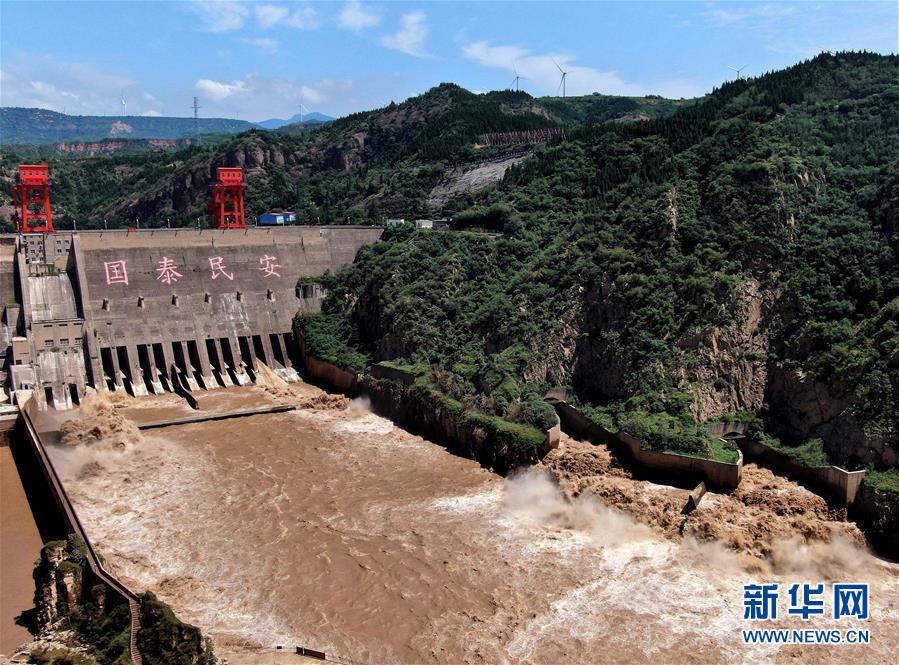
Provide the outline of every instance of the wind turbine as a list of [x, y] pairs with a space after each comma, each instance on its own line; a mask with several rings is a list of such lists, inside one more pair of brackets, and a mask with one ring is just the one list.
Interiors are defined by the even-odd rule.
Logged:
[[304, 122], [303, 121], [304, 111], [304, 108], [307, 114], [308, 112], [308, 107], [306, 107], [301, 101], [299, 105], [299, 109], [300, 123]]
[[126, 97], [124, 96], [124, 92], [122, 91], [120, 96], [120, 100], [122, 109], [122, 117], [126, 117], [127, 113], [126, 112]]
[[741, 72], [748, 66], [746, 65], [742, 65], [744, 66], [738, 68], [732, 67], [728, 67], [737, 73], [737, 80], [740, 80], [742, 77]]
[[515, 77], [513, 81], [515, 85], [516, 92], [520, 91], [519, 90], [519, 84], [520, 80], [526, 80], [526, 77], [522, 77], [518, 74], [517, 69], [517, 67], [513, 65], [513, 69], [515, 72]]
[[552, 59], [553, 62], [559, 70], [561, 74], [561, 78], [559, 86], [562, 91], [562, 97], [564, 98], [566, 95], [566, 79], [568, 73], [564, 71], [554, 59]]

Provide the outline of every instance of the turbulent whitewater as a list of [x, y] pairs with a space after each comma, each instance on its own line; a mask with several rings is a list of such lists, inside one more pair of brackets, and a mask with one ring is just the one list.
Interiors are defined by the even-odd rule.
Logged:
[[[133, 445], [101, 447], [79, 459], [78, 446], [53, 449], [86, 529], [115, 572], [136, 589], [151, 589], [184, 619], [201, 627], [233, 664], [257, 650], [304, 645], [358, 663], [757, 662], [844, 662], [847, 648], [860, 662], [887, 663], [899, 644], [899, 569], [867, 555], [854, 543], [853, 530], [802, 504], [805, 491], [760, 470], [770, 496], [796, 500], [809, 532], [752, 534], [741, 520], [739, 500], [710, 493], [681, 537], [674, 526], [684, 490], [642, 483], [599, 463], [582, 469], [584, 458], [603, 454], [571, 440], [540, 467], [505, 480], [356, 406], [304, 385], [296, 390], [297, 411], [146, 431]], [[871, 647], [743, 647], [742, 584], [752, 581], [832, 581], [871, 581]], [[216, 397], [220, 406], [285, 398], [287, 393], [253, 388]], [[152, 399], [120, 405], [129, 419], [181, 408]], [[754, 505], [752, 518], [787, 530], [782, 504]], [[827, 532], [829, 543], [806, 544]], [[793, 619], [776, 625], [805, 627]]]

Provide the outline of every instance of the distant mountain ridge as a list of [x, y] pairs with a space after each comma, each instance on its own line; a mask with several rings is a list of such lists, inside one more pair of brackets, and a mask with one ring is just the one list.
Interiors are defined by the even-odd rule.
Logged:
[[269, 119], [256, 123], [260, 127], [271, 130], [278, 129], [285, 126], [300, 123], [325, 123], [335, 120], [335, 118], [318, 112], [311, 112], [302, 114], [296, 113], [287, 120], [276, 118]]
[[[526, 93], [507, 90], [478, 94], [445, 82], [416, 97], [375, 110], [360, 112], [328, 122], [310, 121], [267, 131], [253, 124], [251, 130], [215, 143], [207, 140], [199, 151], [194, 146], [166, 154], [162, 149], [147, 150], [138, 158], [127, 156], [128, 169], [118, 169], [131, 145], [101, 156], [82, 160], [81, 155], [103, 153], [99, 146], [54, 146], [55, 158], [48, 159], [55, 179], [54, 204], [62, 227], [65, 219], [116, 220], [140, 219], [147, 225], [166, 223], [195, 223], [196, 211], [202, 211], [215, 167], [239, 164], [246, 169], [250, 183], [246, 207], [251, 216], [273, 208], [294, 209], [306, 219], [329, 224], [332, 220], [375, 221], [386, 215], [402, 217], [432, 214], [427, 202], [431, 190], [464, 165], [474, 166], [530, 146], [481, 146], [485, 133], [563, 127], [567, 132], [610, 123], [635, 123], [669, 115], [696, 101], [595, 95], [564, 98], [535, 98]], [[46, 155], [47, 144], [28, 146], [27, 150], [6, 145], [7, 163], [0, 157], [0, 206], [5, 180], [12, 177], [15, 160], [34, 154]], [[109, 173], [116, 187], [100, 187], [88, 173]], [[137, 143], [115, 138], [114, 143]]]
[[[23, 144], [42, 145], [70, 141], [98, 141], [111, 138], [124, 139], [182, 139], [194, 136], [194, 119], [189, 117], [111, 116], [73, 116], [45, 109], [34, 108], [4, 107], [0, 110], [0, 144]], [[220, 118], [199, 118], [198, 123], [200, 134], [236, 134], [255, 128], [255, 124], [245, 121]]]

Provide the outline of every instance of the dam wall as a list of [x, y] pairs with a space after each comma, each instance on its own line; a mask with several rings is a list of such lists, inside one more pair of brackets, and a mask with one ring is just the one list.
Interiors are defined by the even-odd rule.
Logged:
[[299, 310], [318, 311], [326, 292], [317, 278], [351, 264], [360, 248], [381, 238], [381, 227], [263, 227], [243, 230], [178, 229], [96, 231], [25, 236], [0, 238], [0, 262], [12, 270], [0, 287], [7, 303], [0, 328], [0, 347], [9, 352], [10, 390], [34, 390], [37, 403], [65, 409], [78, 401], [88, 385], [100, 390], [125, 390], [135, 395], [172, 391], [182, 385], [193, 391], [254, 382], [257, 362], [263, 362], [286, 380], [296, 380], [292, 319]]

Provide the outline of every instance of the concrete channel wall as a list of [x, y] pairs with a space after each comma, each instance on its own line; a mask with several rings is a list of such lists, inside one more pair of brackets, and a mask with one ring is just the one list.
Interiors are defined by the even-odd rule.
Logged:
[[360, 381], [358, 376], [333, 364], [308, 355], [303, 354], [303, 361], [304, 367], [309, 376], [321, 383], [350, 396], [358, 395]]
[[736, 440], [747, 461], [755, 462], [778, 473], [782, 474], [845, 507], [851, 506], [855, 501], [865, 476], [865, 471], [848, 471], [837, 466], [821, 467], [809, 467], [795, 460], [783, 453], [747, 437]]
[[622, 455], [639, 470], [652, 477], [668, 483], [678, 481], [692, 485], [702, 481], [712, 488], [728, 491], [736, 489], [741, 479], [743, 462], [742, 453], [738, 453], [738, 462], [733, 464], [684, 455], [647, 450], [642, 447], [642, 441], [624, 432], [612, 433], [586, 417], [574, 407], [557, 397], [548, 397], [547, 401], [555, 407], [564, 430], [579, 438], [585, 438], [593, 442], [607, 445], [618, 454]]
[[836, 466], [820, 467], [809, 467], [793, 459], [789, 455], [756, 441], [748, 436], [750, 429], [748, 423], [738, 422], [714, 422], [706, 424], [706, 429], [716, 436], [730, 436], [734, 438], [741, 450], [747, 462], [753, 462], [786, 476], [844, 507], [852, 505], [855, 501], [865, 476], [865, 471], [849, 471]]
[[[505, 473], [519, 466], [538, 461], [524, 454], [508, 449], [497, 432], [490, 432], [488, 427], [466, 418], [464, 414], [449, 408], [446, 403], [425, 391], [411, 390], [413, 382], [409, 374], [392, 368], [374, 366], [372, 375], [356, 375], [328, 362], [306, 354], [301, 342], [303, 365], [307, 375], [317, 382], [351, 396], [363, 393], [369, 397], [375, 411], [437, 442], [444, 442], [452, 453], [472, 459], [500, 473]], [[539, 453], [544, 454], [559, 445], [561, 434], [560, 423], [546, 431]], [[297, 330], [298, 338], [303, 338]]]
[[127, 587], [103, 567], [101, 559], [96, 552], [52, 463], [33, 421], [34, 414], [37, 410], [37, 402], [29, 396], [22, 395], [24, 403], [20, 403], [21, 423], [25, 437], [29, 444], [32, 452], [37, 460], [55, 502], [59, 509], [68, 532], [76, 534], [86, 545], [86, 558], [90, 571], [97, 579], [105, 584], [125, 602], [139, 600], [139, 596]]
[[[137, 649], [137, 633], [140, 628], [140, 597], [104, 568], [102, 560], [97, 554], [51, 461], [33, 421], [33, 415], [38, 409], [37, 401], [23, 391], [20, 395], [21, 427], [25, 438], [45, 480], [68, 533], [75, 534], [85, 545], [86, 574], [90, 575], [95, 581], [104, 584], [114, 598], [128, 605], [131, 616], [129, 649], [133, 665], [141, 665], [142, 659]], [[86, 584], [84, 588], [91, 588], [94, 584]]]

